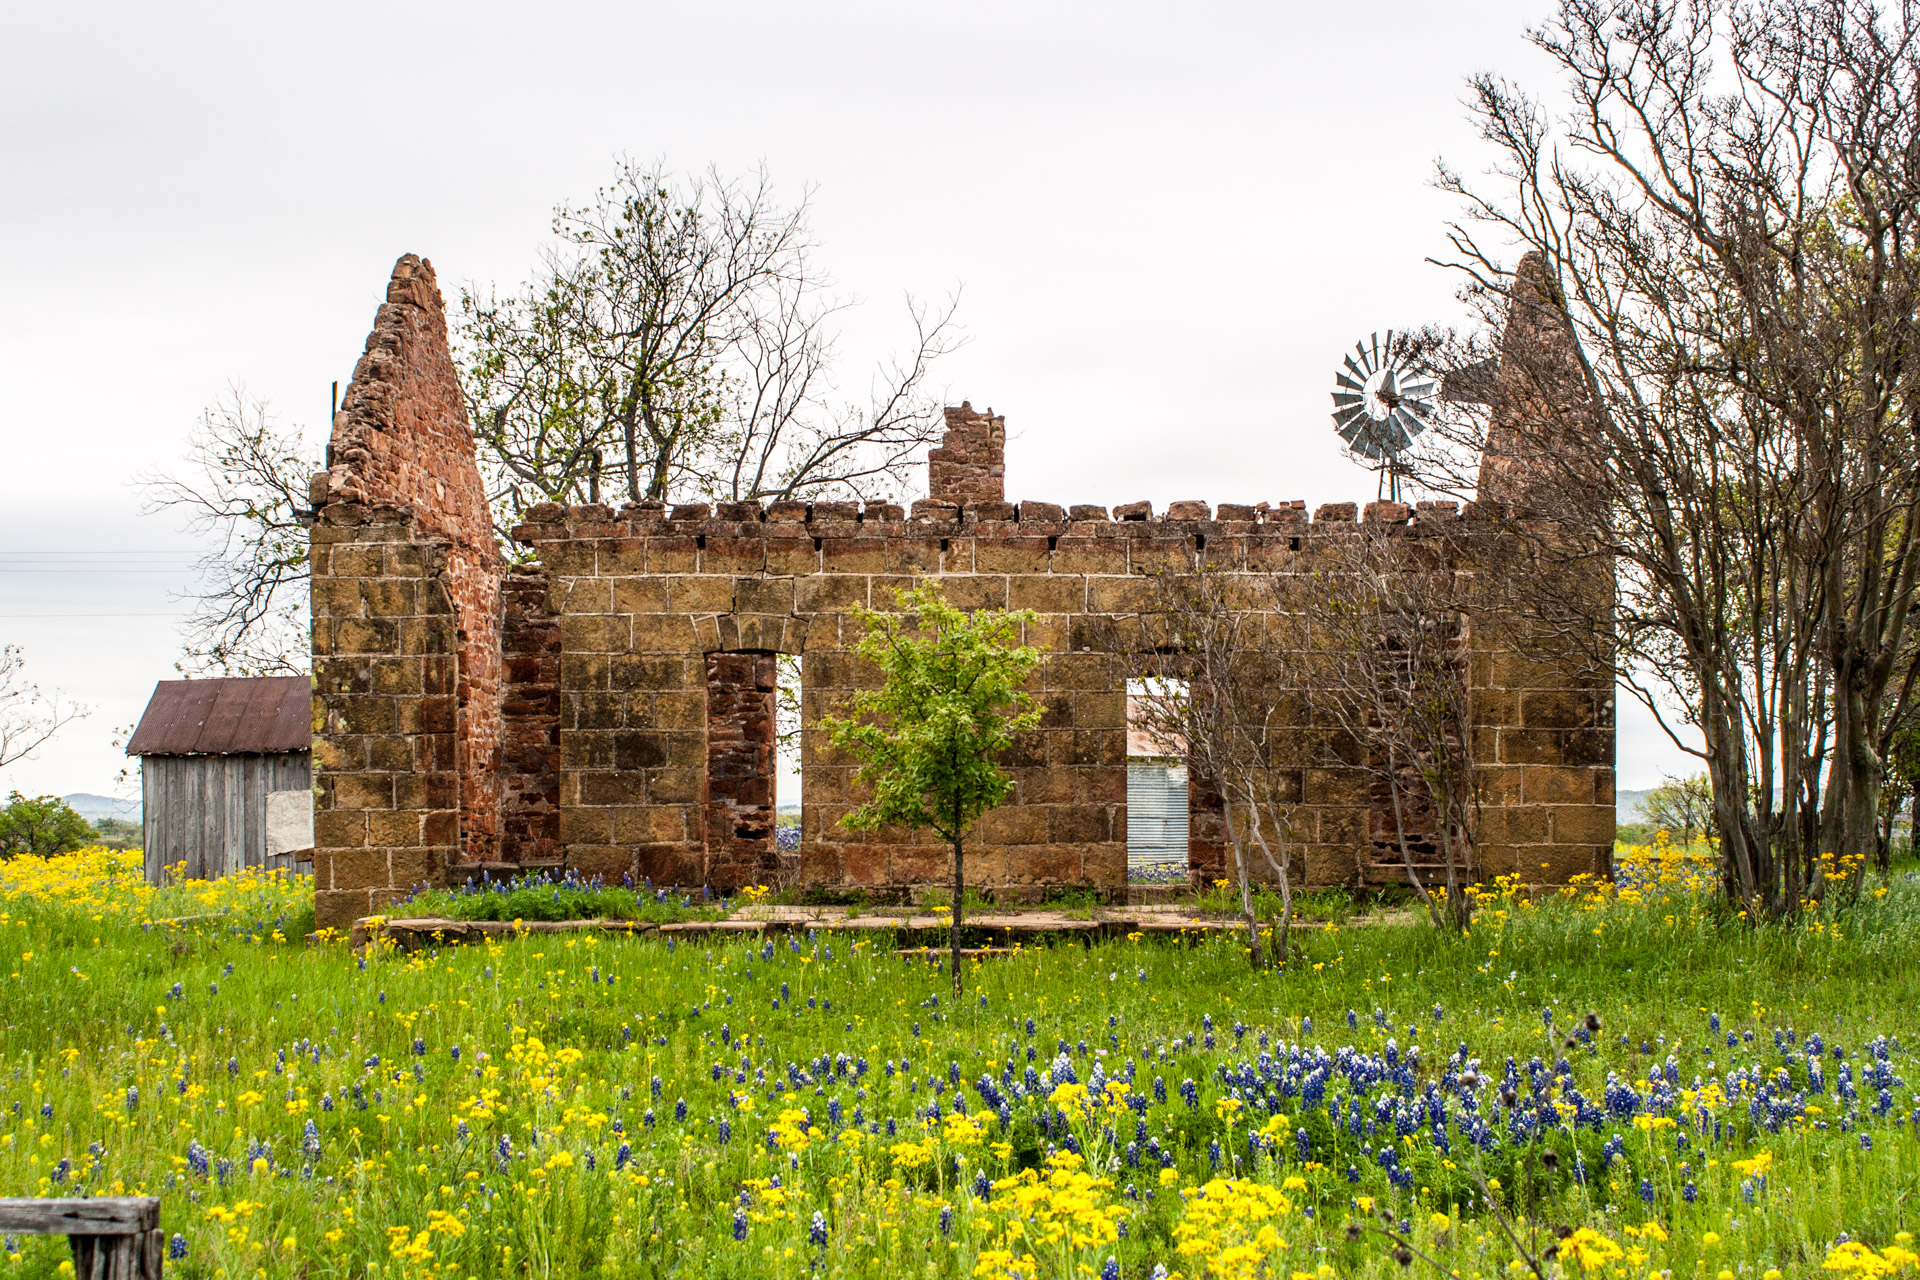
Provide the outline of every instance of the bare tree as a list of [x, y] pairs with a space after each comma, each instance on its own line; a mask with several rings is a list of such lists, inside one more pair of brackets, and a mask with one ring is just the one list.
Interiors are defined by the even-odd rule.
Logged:
[[18, 646], [8, 645], [0, 649], [0, 768], [28, 758], [66, 725], [91, 713], [90, 709], [66, 699], [59, 693], [43, 694], [37, 685], [25, 678], [23, 653]]
[[1296, 756], [1304, 705], [1300, 683], [1300, 621], [1294, 611], [1269, 610], [1271, 585], [1262, 575], [1233, 574], [1211, 563], [1203, 553], [1191, 572], [1164, 573], [1155, 578], [1155, 600], [1135, 643], [1120, 647], [1131, 654], [1130, 722], [1170, 755], [1184, 755], [1192, 772], [1219, 791], [1253, 968], [1265, 965], [1253, 892], [1255, 852], [1275, 878], [1283, 909], [1274, 931], [1274, 964], [1287, 960], [1292, 909], [1292, 815], [1301, 795], [1300, 760]]
[[175, 511], [185, 516], [187, 529], [210, 540], [210, 548], [199, 562], [192, 610], [184, 626], [182, 671], [228, 675], [304, 674], [309, 668], [309, 548], [306, 527], [309, 480], [323, 466], [323, 451], [309, 445], [301, 427], [278, 425], [267, 404], [235, 385], [221, 402], [206, 410], [190, 439], [184, 471], [150, 474], [143, 479], [148, 513]]
[[[1307, 607], [1315, 626], [1313, 705], [1319, 716], [1336, 731], [1328, 746], [1341, 764], [1356, 765], [1388, 794], [1395, 843], [1408, 879], [1436, 925], [1463, 930], [1470, 925], [1480, 802], [1467, 677], [1468, 601], [1471, 580], [1467, 526], [1451, 519], [1435, 526], [1371, 525], [1326, 532], [1310, 541], [1311, 570], [1286, 588], [1276, 607]], [[1436, 899], [1430, 880], [1438, 872], [1442, 896]]]
[[[1511, 515], [1513, 606], [1535, 635], [1589, 646], [1710, 776], [1729, 892], [1753, 919], [1789, 914], [1822, 889], [1817, 860], [1872, 852], [1890, 723], [1913, 669], [1908, 627], [1920, 576], [1920, 395], [1920, 72], [1913, 5], [1843, 0], [1562, 1], [1556, 18], [1529, 35], [1563, 75], [1569, 94], [1558, 116], [1495, 75], [1473, 81], [1473, 111], [1500, 164], [1483, 182], [1443, 169], [1439, 182], [1467, 206], [1451, 235], [1468, 297], [1504, 332], [1490, 414], [1437, 434], [1429, 478], [1485, 450], [1485, 462], [1434, 481]], [[1597, 565], [1617, 565], [1618, 597], [1592, 588]], [[1517, 246], [1525, 255], [1510, 272], [1497, 259]]]
[[504, 522], [533, 501], [663, 500], [682, 494], [725, 500], [807, 497], [832, 492], [873, 497], [902, 483], [904, 469], [937, 434], [940, 420], [923, 387], [933, 361], [957, 345], [952, 302], [939, 311], [908, 303], [916, 337], [910, 356], [877, 374], [867, 404], [843, 402], [834, 383], [834, 319], [844, 305], [827, 299], [828, 282], [812, 264], [806, 200], [783, 209], [764, 171], [742, 181], [714, 173], [682, 179], [629, 163], [589, 206], [561, 206], [553, 222], [556, 240], [535, 280], [507, 298], [464, 292], [459, 332], [476, 434]]

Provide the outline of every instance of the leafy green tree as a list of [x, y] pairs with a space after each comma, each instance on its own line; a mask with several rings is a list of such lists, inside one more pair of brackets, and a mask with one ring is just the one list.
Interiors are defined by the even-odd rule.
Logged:
[[950, 932], [954, 994], [962, 992], [961, 934], [965, 888], [964, 833], [979, 816], [1006, 800], [1014, 781], [998, 764], [1017, 732], [1037, 725], [1040, 714], [1021, 687], [1042, 659], [1038, 649], [1017, 643], [1023, 625], [1033, 620], [1032, 612], [982, 610], [969, 614], [947, 602], [937, 584], [897, 592], [898, 614], [855, 607], [866, 633], [856, 648], [857, 655], [880, 668], [886, 680], [880, 688], [855, 694], [852, 718], [823, 717], [819, 723], [835, 747], [852, 752], [863, 761], [856, 778], [873, 790], [871, 799], [840, 819], [851, 830], [876, 830], [889, 824], [930, 829], [952, 847], [953, 903]]
[[0, 859], [23, 854], [48, 855], [83, 848], [96, 843], [96, 833], [87, 820], [57, 796], [26, 797], [14, 790], [5, 808], [0, 808]]
[[1696, 837], [1706, 834], [1712, 826], [1714, 817], [1712, 784], [1708, 777], [1703, 774], [1683, 779], [1667, 776], [1640, 801], [1640, 808], [1653, 828], [1667, 830], [1678, 844], [1691, 844]]

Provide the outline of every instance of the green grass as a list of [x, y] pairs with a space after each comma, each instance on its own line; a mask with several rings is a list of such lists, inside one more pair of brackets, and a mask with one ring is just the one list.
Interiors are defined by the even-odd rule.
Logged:
[[[1583, 1226], [1645, 1258], [1596, 1275], [1815, 1276], [1841, 1233], [1880, 1248], [1919, 1226], [1913, 1046], [1920, 1037], [1920, 878], [1906, 868], [1805, 929], [1752, 931], [1695, 902], [1490, 901], [1466, 938], [1414, 924], [1299, 928], [1289, 970], [1252, 975], [1233, 941], [1048, 946], [969, 965], [961, 1002], [941, 968], [827, 934], [751, 942], [544, 936], [403, 955], [288, 943], [220, 921], [174, 929], [9, 890], [0, 868], [0, 1194], [155, 1193], [187, 1252], [168, 1269], [189, 1278], [360, 1276], [1005, 1276], [993, 1263], [1008, 1244], [1024, 1276], [1099, 1275], [1202, 1274], [1207, 1256], [1255, 1233], [1246, 1185], [1206, 1187], [1227, 1174], [1284, 1190], [1270, 1275], [1402, 1275], [1378, 1233], [1347, 1241], [1367, 1196], [1423, 1253], [1464, 1276], [1505, 1276], [1515, 1257], [1480, 1180], [1526, 1242]], [[1067, 1074], [1126, 1076], [1146, 1111], [1090, 1112], [1046, 1083], [1016, 1099], [1027, 1071]], [[1789, 1098], [1808, 1089], [1807, 1046], [1821, 1036], [1825, 1086], [1774, 1128], [1753, 1118], [1754, 1090], [1786, 1070]], [[0, 1251], [0, 1277], [53, 1277], [65, 1252], [61, 1242], [21, 1238]], [[1678, 1080], [1668, 1128], [1604, 1113], [1610, 1073], [1648, 1116], [1669, 1063]], [[1092, 1168], [1037, 1174], [1023, 1205], [973, 1182], [1013, 1179], [1073, 1146]], [[1448, 1100], [1449, 1150], [1436, 1150], [1427, 1120], [1396, 1141], [1394, 1115], [1427, 1097]], [[924, 1123], [928, 1103], [982, 1113], [981, 1077], [1007, 1102], [1008, 1123]], [[1333, 1066], [1318, 1099], [1278, 1091], [1290, 1051], [1301, 1066]], [[1009, 1240], [1010, 1222], [1040, 1235], [1073, 1201], [1085, 1243]], [[1600, 1124], [1568, 1129], [1552, 1110], [1573, 1090], [1603, 1112]], [[1492, 1118], [1496, 1141], [1478, 1152], [1460, 1126], [1470, 1113]], [[1866, 1077], [1886, 1036], [1889, 1106]], [[1270, 1122], [1266, 1097], [1289, 1119], [1255, 1150], [1246, 1137]], [[1701, 1118], [1695, 1077], [1732, 1095]], [[1546, 1128], [1521, 1141], [1510, 1122], [1546, 1108]], [[1733, 1167], [1767, 1152], [1764, 1182]], [[1463, 1086], [1460, 1045], [1485, 1082]], [[1601, 1030], [1566, 1046], [1591, 1011]], [[1263, 1053], [1280, 1067], [1255, 1091]]]
[[576, 879], [570, 874], [557, 876], [535, 872], [507, 880], [417, 891], [411, 898], [388, 909], [389, 917], [437, 918], [464, 921], [558, 921], [592, 919], [636, 920], [657, 923], [720, 918], [730, 909], [728, 904], [710, 900], [703, 894], [670, 893], [664, 890], [636, 889]]

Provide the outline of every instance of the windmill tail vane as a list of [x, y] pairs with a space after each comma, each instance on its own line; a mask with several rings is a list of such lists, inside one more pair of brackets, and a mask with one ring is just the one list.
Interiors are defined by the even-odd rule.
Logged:
[[1388, 330], [1384, 344], [1377, 332], [1355, 345], [1353, 353], [1343, 358], [1343, 368], [1336, 371], [1333, 418], [1336, 432], [1351, 451], [1374, 462], [1381, 479], [1381, 497], [1399, 500], [1401, 478], [1407, 471], [1398, 456], [1411, 447], [1433, 413], [1434, 382], [1405, 366], [1395, 350], [1394, 331]]

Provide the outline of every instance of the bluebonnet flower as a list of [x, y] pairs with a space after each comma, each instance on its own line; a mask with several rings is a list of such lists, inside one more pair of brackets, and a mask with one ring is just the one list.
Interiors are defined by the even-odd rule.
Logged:
[[1695, 1202], [1698, 1192], [1695, 1184], [1691, 1179], [1684, 1184], [1682, 1191], [1682, 1196], [1683, 1200], [1690, 1204]]
[[1650, 1206], [1655, 1202], [1655, 1190], [1650, 1180], [1643, 1178], [1639, 1186], [1639, 1194], [1643, 1201]]
[[951, 1236], [953, 1224], [953, 1210], [951, 1205], [943, 1205], [939, 1217], [939, 1230], [943, 1236]]
[[737, 1241], [745, 1241], [748, 1231], [748, 1219], [744, 1209], [736, 1207], [733, 1219], [733, 1238]]
[[178, 1233], [174, 1233], [171, 1238], [168, 1247], [168, 1259], [173, 1260], [180, 1260], [188, 1257], [188, 1243], [185, 1237]]
[[816, 1209], [812, 1217], [812, 1221], [809, 1231], [809, 1242], [816, 1246], [824, 1246], [827, 1242], [827, 1228], [824, 1214]]
[[1100, 1280], [1119, 1280], [1120, 1272], [1118, 1260], [1109, 1254], [1102, 1267], [1100, 1273]]

